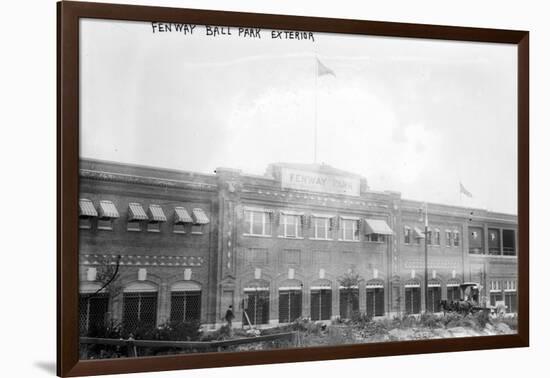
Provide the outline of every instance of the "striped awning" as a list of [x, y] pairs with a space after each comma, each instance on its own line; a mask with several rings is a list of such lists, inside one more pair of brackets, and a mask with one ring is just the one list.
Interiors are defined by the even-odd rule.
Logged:
[[422, 238], [426, 237], [424, 235], [424, 231], [423, 231], [418, 227], [414, 227], [415, 237], [416, 238]]
[[379, 282], [374, 282], [376, 283], [366, 283], [366, 287], [367, 289], [372, 288], [383, 288], [384, 286], [383, 284]]
[[129, 213], [128, 211], [129, 220], [133, 221], [148, 220], [148, 217], [143, 208], [141, 204], [137, 203], [129, 203]]
[[382, 220], [372, 219], [365, 219], [367, 228], [367, 234], [393, 235], [394, 233], [393, 231], [386, 222], [387, 221]]
[[207, 216], [204, 211], [200, 208], [195, 208], [192, 210], [193, 218], [193, 223], [196, 224], [207, 224], [210, 222]]
[[164, 222], [168, 221], [161, 206], [156, 204], [151, 204], [149, 207], [149, 212], [151, 216], [151, 221], [156, 222]]
[[407, 288], [419, 288], [420, 286], [420, 284], [416, 282], [407, 282], [409, 283], [405, 283], [404, 287]]
[[174, 223], [178, 224], [189, 223], [193, 223], [193, 221], [191, 217], [187, 211], [184, 207], [175, 207], [174, 210]]
[[113, 202], [108, 200], [101, 200], [99, 204], [99, 216], [102, 218], [118, 218], [119, 214], [117, 209]]
[[83, 198], [79, 200], [79, 216], [84, 217], [97, 217], [98, 215], [97, 211], [94, 206], [92, 201], [91, 200]]

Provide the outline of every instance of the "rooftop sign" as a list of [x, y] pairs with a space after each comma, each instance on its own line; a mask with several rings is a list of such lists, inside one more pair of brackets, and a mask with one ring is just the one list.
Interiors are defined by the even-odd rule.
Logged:
[[319, 192], [352, 196], [360, 196], [360, 179], [358, 178], [333, 175], [290, 168], [281, 168], [281, 180], [282, 188]]

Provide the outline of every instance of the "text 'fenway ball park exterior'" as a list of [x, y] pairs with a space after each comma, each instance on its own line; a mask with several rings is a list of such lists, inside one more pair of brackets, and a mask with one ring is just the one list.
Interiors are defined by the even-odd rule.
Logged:
[[[461, 282], [477, 282], [480, 288], [480, 301], [488, 306], [498, 306], [508, 312], [516, 312], [517, 246], [517, 216], [462, 207], [429, 204], [429, 232], [425, 236], [421, 202], [402, 199], [399, 192], [369, 190], [365, 178], [324, 165], [275, 163], [269, 166], [264, 176], [246, 174], [238, 170], [221, 168], [212, 175], [91, 160], [80, 160], [80, 324], [82, 333], [99, 322], [116, 321], [153, 328], [170, 321], [198, 320], [206, 327], [220, 326], [231, 304], [235, 317], [233, 326], [249, 325], [266, 326], [290, 322], [300, 318], [322, 321], [349, 317], [356, 311], [372, 316], [394, 316], [428, 311], [439, 312], [441, 300], [457, 300]], [[425, 290], [425, 242], [428, 246], [427, 294]]]

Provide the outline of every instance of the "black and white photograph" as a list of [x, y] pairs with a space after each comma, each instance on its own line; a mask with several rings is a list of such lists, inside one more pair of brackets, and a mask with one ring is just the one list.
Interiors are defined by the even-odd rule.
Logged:
[[216, 352], [235, 352], [517, 334], [518, 322], [518, 49], [514, 44], [454, 41], [198, 24], [129, 21], [83, 18], [79, 24], [79, 248], [79, 359], [88, 360]]

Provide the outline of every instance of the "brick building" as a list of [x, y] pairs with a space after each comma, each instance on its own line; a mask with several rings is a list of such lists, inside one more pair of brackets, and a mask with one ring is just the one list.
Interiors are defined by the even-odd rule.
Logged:
[[[263, 176], [245, 174], [238, 170], [221, 168], [213, 174], [203, 174], [82, 159], [80, 170], [80, 232], [81, 326], [84, 331], [106, 319], [120, 320], [129, 325], [155, 326], [166, 322], [196, 319], [209, 326], [219, 326], [229, 304], [234, 308], [236, 324], [270, 325], [289, 322], [301, 317], [323, 320], [350, 316], [355, 310], [376, 316], [418, 313], [424, 310], [439, 311], [439, 300], [457, 298], [459, 284], [468, 281], [482, 283], [481, 299], [494, 305], [503, 303], [511, 313], [516, 309], [517, 248], [517, 216], [461, 207], [429, 204], [429, 231], [426, 236], [418, 213], [423, 203], [402, 199], [398, 192], [370, 190], [365, 178], [324, 165], [271, 164]], [[424, 244], [426, 240], [429, 251], [428, 303], [424, 303]], [[118, 278], [99, 294], [91, 296], [112, 276], [118, 265]]]

